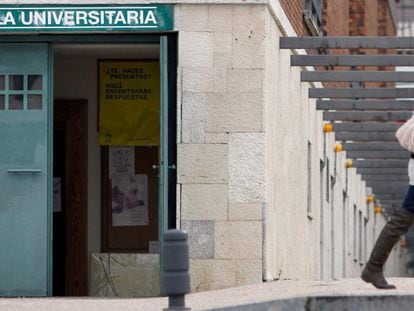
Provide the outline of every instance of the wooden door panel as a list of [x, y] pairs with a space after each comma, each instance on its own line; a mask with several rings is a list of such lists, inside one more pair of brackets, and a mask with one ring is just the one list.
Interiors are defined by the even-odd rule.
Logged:
[[87, 100], [57, 100], [54, 107], [55, 125], [64, 126], [66, 135], [65, 136], [66, 157], [65, 164], [65, 195], [66, 201], [64, 205], [66, 208], [65, 214], [66, 224], [66, 240], [64, 241], [66, 245], [65, 272], [65, 294], [68, 296], [85, 296], [88, 294], [87, 271], [88, 255], [87, 248], [87, 212], [88, 208], [87, 201], [87, 141]]

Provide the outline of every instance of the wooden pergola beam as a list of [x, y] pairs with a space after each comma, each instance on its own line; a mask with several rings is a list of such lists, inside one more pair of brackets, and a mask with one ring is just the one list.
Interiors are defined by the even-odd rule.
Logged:
[[345, 99], [341, 100], [322, 100], [318, 99], [316, 102], [316, 106], [318, 110], [355, 110], [359, 111], [376, 110], [400, 111], [403, 110], [414, 110], [414, 100], [374, 100], [370, 99], [366, 100], [362, 99], [356, 100], [349, 100]]
[[377, 193], [379, 194], [375, 194], [375, 197], [379, 199], [379, 200], [381, 204], [382, 200], [393, 200], [400, 201], [404, 198], [404, 194], [393, 194]]
[[364, 151], [406, 151], [396, 142], [388, 142], [383, 141], [379, 142], [361, 142], [343, 143], [342, 145], [344, 150], [355, 151], [359, 151], [357, 150]]
[[387, 98], [391, 99], [400, 98], [414, 98], [414, 88], [309, 88], [309, 98], [350, 98], [354, 99], [359, 98]]
[[405, 168], [405, 172], [407, 175], [408, 159], [404, 160], [377, 160], [371, 159], [369, 160], [354, 160], [353, 163], [353, 167], [360, 168]]
[[405, 37], [359, 36], [338, 36], [334, 37], [280, 37], [280, 49], [316, 49], [320, 48], [329, 49], [414, 49], [414, 37]]
[[306, 82], [373, 82], [414, 82], [414, 72], [390, 71], [301, 71], [301, 81]]
[[368, 111], [362, 113], [358, 111], [338, 111], [330, 112], [332, 111], [323, 112], [323, 119], [326, 121], [367, 121], [378, 122], [399, 121], [403, 121], [407, 120], [412, 116], [412, 112], [408, 111], [374, 111], [376, 112]]
[[391, 123], [379, 122], [345, 122], [341, 123], [333, 123], [333, 128], [334, 132], [391, 132], [395, 133], [395, 132], [401, 125], [400, 123], [390, 122]]
[[395, 133], [393, 132], [339, 132], [335, 134], [335, 136], [336, 140], [341, 141], [354, 141], [361, 142], [365, 141], [368, 142], [377, 141], [390, 142], [397, 141], [395, 137]]
[[385, 181], [389, 182], [398, 181], [405, 181], [408, 185], [408, 180], [409, 180], [407, 175], [395, 174], [396, 175], [386, 174], [382, 174], [384, 175], [378, 174], [366, 174], [362, 175], [363, 180], [368, 181]]
[[363, 158], [366, 159], [386, 159], [390, 160], [399, 159], [409, 159], [411, 154], [407, 151], [347, 151], [346, 156], [351, 159], [359, 159]]
[[408, 163], [407, 166], [403, 167], [357, 167], [357, 173], [362, 175], [363, 176], [366, 174], [374, 175], [378, 174], [379, 175], [407, 175], [407, 171]]
[[410, 55], [291, 55], [291, 66], [327, 66], [331, 67], [338, 66], [414, 66], [414, 56]]

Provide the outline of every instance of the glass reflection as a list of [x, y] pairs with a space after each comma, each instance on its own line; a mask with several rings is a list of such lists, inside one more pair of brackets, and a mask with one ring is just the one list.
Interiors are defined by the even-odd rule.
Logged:
[[41, 110], [42, 108], [42, 95], [37, 95], [29, 94], [28, 97], [28, 109], [31, 110]]
[[10, 75], [9, 78], [9, 90], [23, 90], [23, 75]]
[[28, 90], [42, 90], [42, 75], [28, 75]]
[[9, 95], [9, 109], [12, 110], [23, 110], [23, 95]]

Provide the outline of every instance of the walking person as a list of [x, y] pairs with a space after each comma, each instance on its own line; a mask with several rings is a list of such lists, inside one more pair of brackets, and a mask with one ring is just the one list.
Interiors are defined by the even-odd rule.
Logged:
[[362, 280], [371, 284], [380, 289], [395, 289], [396, 286], [388, 283], [383, 274], [383, 267], [392, 249], [401, 236], [405, 234], [414, 222], [414, 153], [411, 153], [411, 157], [408, 164], [409, 186], [401, 206], [396, 208], [391, 218], [381, 232], [375, 244], [370, 256], [369, 260], [363, 270], [361, 276]]

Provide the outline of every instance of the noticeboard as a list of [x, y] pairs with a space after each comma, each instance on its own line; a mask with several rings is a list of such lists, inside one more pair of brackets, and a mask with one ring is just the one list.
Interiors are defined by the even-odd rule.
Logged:
[[105, 61], [99, 61], [99, 144], [110, 146], [158, 146], [160, 142], [160, 70], [158, 61]]

